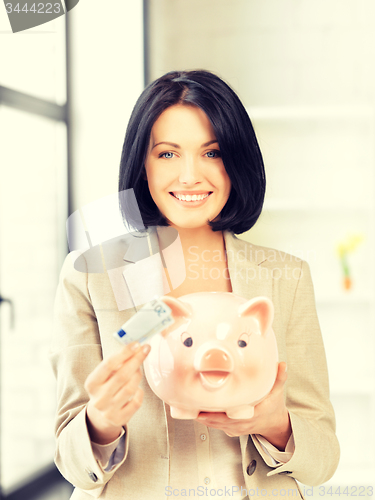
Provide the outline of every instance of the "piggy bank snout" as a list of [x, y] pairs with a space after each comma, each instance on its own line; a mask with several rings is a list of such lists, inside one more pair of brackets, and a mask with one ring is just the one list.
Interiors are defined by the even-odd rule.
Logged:
[[233, 359], [229, 352], [222, 348], [214, 347], [206, 347], [197, 351], [194, 362], [194, 367], [196, 371], [200, 372], [215, 371], [219, 371], [232, 372], [234, 368], [234, 364]]

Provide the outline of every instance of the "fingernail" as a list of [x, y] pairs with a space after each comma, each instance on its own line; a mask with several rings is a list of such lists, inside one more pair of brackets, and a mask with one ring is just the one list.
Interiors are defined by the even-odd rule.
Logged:
[[144, 345], [142, 349], [143, 353], [147, 354], [150, 350], [151, 348], [149, 344], [145, 344], [147, 345]]
[[137, 342], [136, 342], [130, 346], [130, 349], [134, 351], [138, 349], [140, 346], [141, 345]]

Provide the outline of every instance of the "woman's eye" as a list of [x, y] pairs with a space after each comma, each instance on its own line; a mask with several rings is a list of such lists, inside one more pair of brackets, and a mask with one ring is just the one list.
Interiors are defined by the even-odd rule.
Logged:
[[221, 157], [220, 151], [216, 150], [212, 150], [214, 151], [209, 151], [209, 152], [205, 154], [207, 154], [209, 158], [217, 158]]
[[[159, 156], [159, 158], [166, 158], [168, 159], [173, 157], [173, 153], [171, 152], [164, 152], [166, 153], [161, 153]], [[170, 155], [171, 156], [166, 156], [166, 155]]]

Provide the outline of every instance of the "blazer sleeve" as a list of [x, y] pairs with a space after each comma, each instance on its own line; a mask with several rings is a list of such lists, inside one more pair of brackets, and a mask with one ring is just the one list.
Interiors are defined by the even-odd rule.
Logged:
[[126, 431], [125, 453], [121, 460], [109, 471], [105, 470], [99, 461], [95, 459], [86, 423], [86, 407], [89, 399], [84, 387], [86, 378], [102, 360], [102, 351], [96, 315], [92, 306], [88, 289], [88, 274], [74, 269], [75, 251], [66, 257], [61, 273], [55, 301], [53, 335], [50, 352], [50, 359], [57, 382], [57, 412], [55, 425], [56, 443], [55, 463], [63, 476], [72, 484], [97, 498], [107, 483], [125, 460], [128, 448], [128, 434]]
[[271, 471], [267, 475], [285, 474], [293, 477], [304, 484], [312, 486], [322, 484], [331, 478], [337, 467], [340, 453], [338, 441], [335, 432], [335, 418], [333, 408], [330, 402], [328, 376], [325, 352], [315, 305], [314, 293], [309, 266], [305, 261], [301, 261], [301, 268], [295, 292], [286, 333], [287, 366], [288, 374], [286, 385], [286, 403], [290, 416], [295, 448], [292, 458], [287, 462]]

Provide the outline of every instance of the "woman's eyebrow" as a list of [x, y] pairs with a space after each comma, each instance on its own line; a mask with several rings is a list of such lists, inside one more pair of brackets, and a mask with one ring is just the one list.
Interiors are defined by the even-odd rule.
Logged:
[[[168, 142], [163, 141], [153, 145], [152, 149], [153, 149], [157, 146], [161, 144], [164, 144], [169, 145], [178, 149], [180, 149], [180, 147], [179, 145], [174, 143]], [[206, 147], [214, 143], [218, 143], [219, 142], [215, 139], [210, 141], [209, 141], [201, 145], [201, 147]]]

